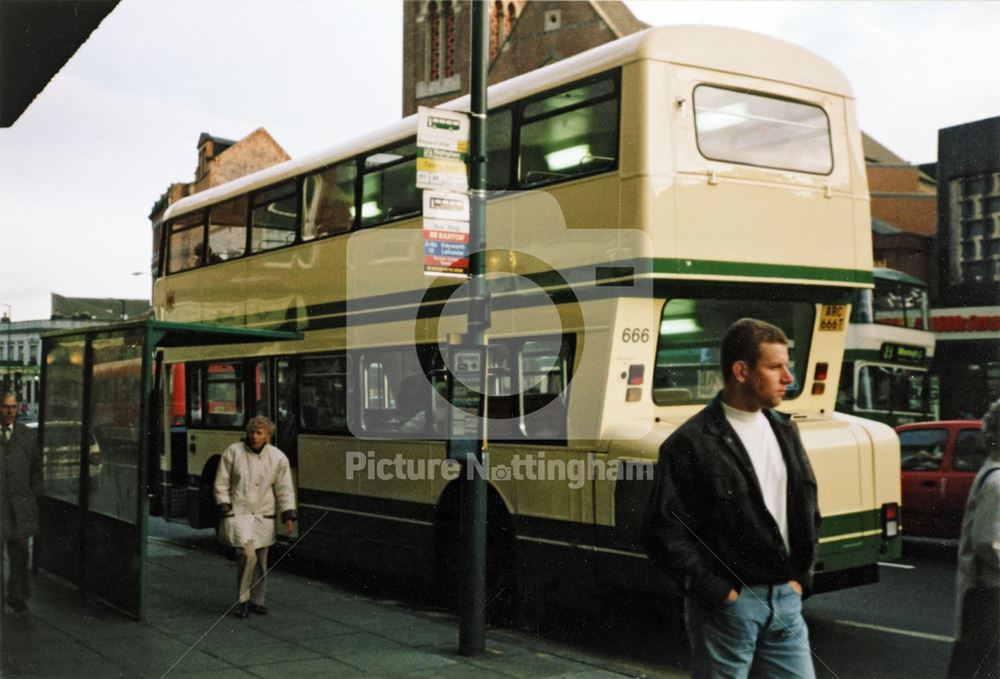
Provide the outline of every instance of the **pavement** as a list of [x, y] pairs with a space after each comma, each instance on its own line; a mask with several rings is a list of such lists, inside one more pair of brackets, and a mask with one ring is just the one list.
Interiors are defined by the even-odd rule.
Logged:
[[280, 568], [271, 571], [268, 582], [268, 615], [239, 619], [233, 613], [234, 565], [218, 552], [153, 537], [149, 538], [148, 619], [137, 623], [97, 600], [84, 600], [74, 587], [45, 572], [33, 574], [30, 612], [18, 614], [5, 608], [0, 633], [0, 677], [58, 678], [65, 677], [277, 678], [306, 677], [584, 677], [686, 677], [684, 670], [652, 665], [515, 630], [488, 628], [485, 654], [478, 657], [458, 656], [458, 621], [454, 615], [413, 604], [372, 596]]

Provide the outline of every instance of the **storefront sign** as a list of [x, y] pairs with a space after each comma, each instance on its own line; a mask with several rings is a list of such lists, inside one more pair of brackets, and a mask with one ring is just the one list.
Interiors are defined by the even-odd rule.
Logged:
[[960, 308], [938, 309], [932, 310], [931, 325], [931, 330], [944, 339], [1000, 339], [1000, 307], [964, 307]]

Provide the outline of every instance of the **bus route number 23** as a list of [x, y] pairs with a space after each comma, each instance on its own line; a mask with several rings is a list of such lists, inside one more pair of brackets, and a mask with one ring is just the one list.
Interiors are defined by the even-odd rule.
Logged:
[[647, 343], [650, 338], [650, 331], [646, 328], [624, 328], [622, 336], [622, 341], [625, 343]]
[[847, 305], [823, 305], [819, 326], [819, 331], [830, 331], [839, 332], [844, 330], [846, 319]]

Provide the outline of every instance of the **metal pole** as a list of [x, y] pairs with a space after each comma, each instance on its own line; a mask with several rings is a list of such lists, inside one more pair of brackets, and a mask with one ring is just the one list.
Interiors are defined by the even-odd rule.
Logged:
[[[470, 71], [471, 109], [469, 158], [470, 212], [470, 291], [467, 344], [485, 349], [486, 331], [489, 326], [489, 312], [485, 277], [486, 173], [486, 152], [487, 74], [489, 39], [487, 6], [484, 0], [473, 0], [471, 4], [471, 67]], [[459, 652], [463, 656], [482, 655], [485, 651], [486, 498], [486, 483], [480, 467], [467, 458], [461, 484], [461, 499], [462, 507], [460, 524], [463, 549], [462, 571], [464, 575], [460, 619]], [[475, 454], [478, 461], [483, 459], [482, 441], [483, 431], [481, 426]], [[481, 384], [481, 393], [486, 393], [485, 378]]]

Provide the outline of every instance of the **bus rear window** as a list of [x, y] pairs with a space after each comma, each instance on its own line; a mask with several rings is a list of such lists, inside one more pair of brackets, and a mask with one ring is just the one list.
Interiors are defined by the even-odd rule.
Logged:
[[658, 405], [704, 403], [713, 398], [723, 385], [720, 363], [720, 348], [723, 337], [732, 323], [744, 317], [756, 318], [778, 326], [789, 338], [789, 367], [796, 380], [786, 392], [786, 400], [794, 398], [799, 394], [804, 383], [816, 307], [810, 303], [735, 299], [706, 299], [676, 298], [666, 302], [661, 320], [653, 381], [653, 401]]
[[704, 85], [694, 88], [695, 123], [698, 147], [702, 155], [709, 159], [749, 165], [829, 175], [833, 167], [829, 119], [821, 107], [801, 102], [742, 91]]

